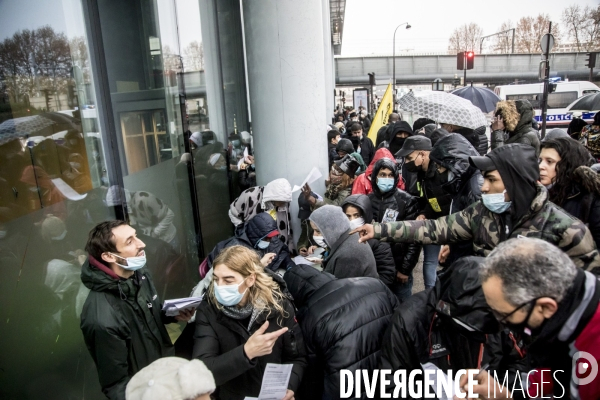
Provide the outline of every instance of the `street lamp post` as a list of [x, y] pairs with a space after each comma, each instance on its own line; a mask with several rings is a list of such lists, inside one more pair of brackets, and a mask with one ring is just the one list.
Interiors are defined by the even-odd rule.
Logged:
[[406, 29], [410, 29], [411, 25], [407, 22], [405, 22], [397, 26], [394, 32], [393, 39], [393, 83], [392, 81], [393, 86], [394, 102], [395, 104], [396, 98], [396, 88], [395, 69], [395, 37], [397, 30], [400, 26], [406, 25]]

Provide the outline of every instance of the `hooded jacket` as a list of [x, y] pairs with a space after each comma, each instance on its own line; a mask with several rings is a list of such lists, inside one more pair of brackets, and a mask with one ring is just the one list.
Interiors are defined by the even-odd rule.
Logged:
[[532, 121], [535, 115], [532, 105], [526, 100], [509, 100], [497, 102], [496, 112], [502, 116], [506, 130], [496, 130], [491, 133], [492, 143], [492, 150], [503, 145], [513, 143], [519, 143], [529, 145], [535, 148], [536, 160], [540, 153], [540, 142], [538, 132], [532, 127]]
[[330, 205], [326, 205], [316, 210], [311, 214], [310, 219], [318, 228], [323, 235], [325, 241], [329, 249], [329, 254], [323, 261], [324, 271], [333, 274], [336, 278], [365, 277], [371, 277], [378, 278], [375, 260], [372, 251], [363, 244], [358, 242], [358, 234], [356, 233], [349, 235], [350, 229], [349, 221], [340, 207]]
[[455, 212], [463, 209], [475, 202], [481, 199], [481, 187], [483, 184], [483, 177], [480, 171], [470, 165], [469, 157], [479, 155], [475, 148], [463, 137], [457, 134], [451, 134], [440, 139], [433, 148], [429, 156], [430, 160], [436, 164], [442, 166], [452, 173], [453, 179], [448, 179], [446, 183], [442, 185], [443, 190], [452, 196], [452, 208], [449, 212]]
[[600, 169], [600, 164], [597, 164], [592, 167], [580, 166], [574, 170], [572, 177], [575, 184], [573, 191], [562, 206], [566, 211], [586, 224], [590, 230], [596, 244], [597, 248], [600, 248], [600, 176], [596, 169]]
[[[376, 264], [378, 275], [382, 282], [389, 286], [393, 284], [396, 275], [394, 258], [389, 244], [375, 239], [372, 239], [367, 242], [371, 248]], [[370, 223], [372, 220], [372, 213], [370, 199], [365, 195], [350, 195], [341, 205], [342, 209], [347, 205], [351, 205], [361, 210], [365, 223]]]
[[478, 135], [479, 139], [479, 144], [476, 148], [479, 154], [483, 156], [483, 155], [487, 154], [489, 147], [489, 142], [488, 138], [486, 134], [486, 126], [482, 126], [474, 130], [474, 133]]
[[280, 268], [285, 269], [291, 262], [290, 253], [289, 249], [278, 236], [272, 238], [269, 245], [266, 249], [261, 249], [257, 247], [260, 240], [273, 231], [278, 229], [275, 221], [267, 212], [262, 212], [244, 224], [236, 228], [235, 236], [227, 239], [218, 243], [208, 255], [207, 260], [210, 269], [213, 267], [213, 262], [216, 258], [225, 248], [237, 245], [241, 245], [252, 249], [258, 253], [261, 258], [268, 253], [276, 253], [274, 260], [266, 267], [274, 271]]
[[[396, 298], [379, 279], [364, 278], [337, 279], [329, 274], [319, 272], [310, 266], [299, 265], [286, 272], [284, 278], [298, 308], [297, 316], [303, 333], [308, 353], [317, 356], [317, 369], [324, 371], [324, 390], [329, 399], [340, 399], [340, 370], [347, 369], [351, 371], [362, 370], [372, 371], [377, 368], [384, 334], [394, 311], [398, 304]], [[363, 386], [362, 398], [367, 399]]]
[[[421, 365], [430, 362], [443, 370], [451, 369], [455, 372], [460, 369], [478, 368], [484, 363], [489, 363], [491, 371], [497, 371], [498, 376], [503, 376], [506, 370], [499, 370], [500, 365], [515, 373], [524, 366], [520, 352], [502, 353], [498, 347], [508, 340], [507, 335], [498, 333], [498, 325], [485, 300], [478, 275], [479, 266], [484, 259], [480, 257], [465, 257], [453, 264], [450, 270], [438, 279], [435, 287], [414, 295], [405, 301], [395, 312], [383, 342], [380, 368], [384, 369], [412, 371], [422, 369]], [[459, 324], [466, 324], [471, 330], [466, 329]]]
[[405, 140], [404, 138], [397, 138], [396, 135], [400, 133], [404, 132], [411, 136], [413, 135], [413, 131], [410, 125], [405, 121], [398, 121], [388, 127], [386, 134], [386, 140], [380, 144], [378, 148], [387, 148], [391, 153], [395, 155], [402, 147]]
[[174, 349], [164, 324], [174, 322], [174, 318], [169, 318], [161, 311], [162, 305], [146, 268], [136, 271], [130, 279], [119, 278], [110, 268], [90, 256], [81, 268], [81, 280], [90, 291], [83, 307], [80, 325], [86, 345], [96, 365], [102, 392], [111, 400], [124, 400], [126, 385], [134, 374], [157, 359], [174, 355]]
[[[216, 398], [220, 400], [242, 400], [247, 396], [258, 396], [267, 363], [293, 364], [288, 389], [297, 392], [306, 364], [306, 352], [302, 332], [296, 321], [294, 307], [287, 291], [286, 285], [281, 277], [266, 270], [269, 275], [277, 283], [284, 294], [282, 305], [285, 312], [284, 317], [274, 310], [267, 316], [266, 311], [260, 314], [249, 329], [242, 321], [227, 316], [209, 300], [203, 301], [198, 308], [196, 315], [193, 356], [204, 362], [213, 375], [217, 387]], [[257, 331], [268, 319], [269, 323], [266, 333], [273, 332], [287, 326], [288, 331], [277, 338], [271, 353], [251, 360], [246, 356], [243, 348], [249, 337]]]
[[[369, 195], [372, 191], [372, 184], [370, 179], [374, 166], [376, 162], [383, 158], [394, 159], [394, 157], [387, 148], [379, 148], [375, 153], [373, 159], [366, 169], [365, 173], [360, 175], [355, 179], [352, 190], [352, 195], [359, 194]], [[404, 190], [404, 180], [400, 176], [396, 187], [403, 190]]]
[[[373, 191], [369, 196], [372, 206], [373, 220], [381, 223], [387, 210], [397, 211], [396, 221], [414, 220], [417, 217], [419, 209], [417, 198], [397, 188], [384, 193], [379, 188], [376, 183], [379, 171], [383, 168], [388, 168], [394, 172], [394, 187], [396, 187], [399, 176], [394, 160], [384, 158], [378, 161], [374, 167], [371, 176], [371, 181], [374, 182]], [[421, 246], [416, 244], [406, 244], [396, 243], [391, 246], [395, 265], [397, 271], [405, 275], [409, 275], [417, 264], [421, 249]]]

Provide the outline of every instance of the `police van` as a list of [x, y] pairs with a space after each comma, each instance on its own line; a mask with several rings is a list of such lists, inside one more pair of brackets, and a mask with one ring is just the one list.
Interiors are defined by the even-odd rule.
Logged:
[[[587, 81], [574, 81], [570, 82], [556, 82], [556, 90], [548, 95], [548, 102], [546, 123], [548, 127], [554, 128], [561, 127], [567, 127], [572, 119], [573, 115], [567, 113], [566, 107], [581, 96], [594, 93], [600, 92], [600, 88], [596, 85]], [[541, 123], [541, 108], [543, 93], [543, 83], [536, 83], [534, 84], [523, 84], [496, 86], [494, 92], [503, 100], [511, 100], [524, 99], [529, 101], [535, 110], [536, 115], [535, 119]], [[582, 118], [591, 124], [595, 113], [583, 113]]]

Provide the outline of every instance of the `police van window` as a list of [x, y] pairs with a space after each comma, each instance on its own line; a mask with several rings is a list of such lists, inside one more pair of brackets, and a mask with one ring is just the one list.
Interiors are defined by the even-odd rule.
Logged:
[[590, 90], [584, 90], [582, 91], [582, 95], [584, 95], [596, 93], [600, 92], [599, 90], [596, 90], [592, 89]]
[[564, 108], [574, 101], [578, 98], [578, 94], [575, 90], [571, 92], [560, 92], [550, 93], [548, 96], [548, 109], [557, 108]]
[[519, 94], [507, 95], [506, 98], [508, 100], [528, 100], [531, 104], [534, 109], [542, 108], [541, 107], [541, 101], [542, 95], [540, 94], [535, 93], [532, 93], [528, 94]]

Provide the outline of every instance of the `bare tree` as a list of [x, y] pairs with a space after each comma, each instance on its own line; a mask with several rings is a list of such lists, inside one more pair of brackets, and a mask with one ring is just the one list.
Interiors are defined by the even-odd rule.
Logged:
[[566, 28], [566, 32], [570, 38], [574, 40], [577, 47], [577, 51], [582, 51], [582, 45], [580, 37], [583, 24], [585, 18], [584, 13], [580, 6], [576, 4], [572, 4], [563, 10], [562, 17], [562, 21]]
[[502, 23], [496, 32], [504, 32], [494, 37], [492, 48], [495, 53], [504, 54], [509, 54], [512, 50], [512, 40], [513, 32], [509, 30], [514, 28], [513, 22], [509, 20]]
[[600, 5], [596, 8], [586, 6], [583, 8], [575, 4], [564, 9], [562, 15], [562, 20], [566, 27], [566, 32], [571, 40], [575, 45], [578, 51], [592, 51], [600, 49]]
[[479, 42], [484, 30], [476, 23], [469, 23], [471, 24], [466, 24], [454, 30], [449, 40], [448, 50], [449, 54], [456, 54], [461, 51], [470, 50], [475, 50], [479, 48]]
[[0, 42], [0, 68], [4, 83], [3, 87], [11, 102], [23, 102], [27, 96], [33, 96], [44, 91], [58, 94], [65, 93], [71, 74], [72, 63], [69, 42], [64, 34], [55, 32], [49, 25], [33, 30], [27, 30], [18, 31], [9, 37]]
[[204, 59], [203, 44], [196, 41], [192, 41], [184, 50], [184, 63], [186, 71], [204, 71]]
[[164, 71], [181, 71], [182, 65], [181, 56], [177, 54], [171, 49], [169, 45], [164, 45], [162, 50], [163, 64]]
[[[548, 29], [550, 20], [548, 14], [540, 14], [536, 17], [523, 17], [517, 22], [516, 29], [516, 52], [523, 53], [540, 53], [540, 41], [543, 35], [548, 32]], [[552, 33], [555, 39], [555, 44], [558, 44], [561, 40], [560, 30], [557, 23], [553, 22], [552, 27]]]

